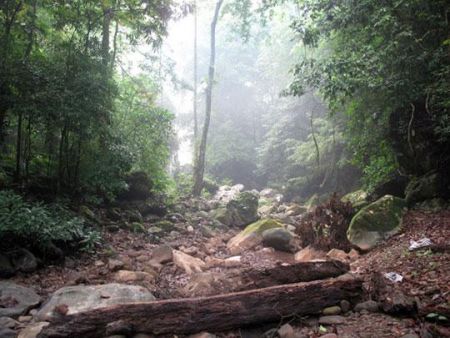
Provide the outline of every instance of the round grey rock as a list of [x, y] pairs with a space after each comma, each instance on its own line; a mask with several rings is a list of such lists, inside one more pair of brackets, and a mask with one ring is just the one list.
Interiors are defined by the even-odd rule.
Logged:
[[264, 246], [271, 247], [277, 250], [282, 251], [291, 251], [291, 247], [290, 244], [293, 237], [291, 233], [287, 230], [283, 228], [274, 228], [266, 230], [262, 233], [263, 238], [263, 242]]
[[36, 294], [34, 290], [13, 283], [7, 282], [0, 282], [0, 317], [17, 317], [26, 313], [31, 309], [39, 305], [41, 301], [41, 297]]

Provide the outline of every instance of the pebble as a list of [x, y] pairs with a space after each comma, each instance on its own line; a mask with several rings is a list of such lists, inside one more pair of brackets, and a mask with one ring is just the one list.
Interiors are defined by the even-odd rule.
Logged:
[[29, 322], [31, 321], [33, 317], [31, 316], [19, 316], [18, 319], [19, 322], [22, 323]]
[[4, 327], [6, 328], [0, 328], [0, 337], [3, 338], [16, 338], [17, 336], [17, 332], [11, 329], [12, 328], [8, 328]]
[[326, 325], [334, 325], [343, 324], [345, 320], [345, 318], [341, 316], [337, 315], [331, 315], [329, 316], [323, 316], [319, 318], [319, 324]]
[[354, 309], [357, 312], [361, 312], [364, 310], [370, 312], [379, 312], [379, 304], [376, 302], [372, 300], [370, 300], [360, 303], [357, 304]]
[[340, 306], [331, 306], [326, 308], [322, 310], [323, 315], [327, 316], [336, 315], [340, 314], [342, 311]]
[[190, 225], [187, 227], [187, 231], [192, 233], [193, 231], [194, 233], [194, 228]]
[[322, 338], [338, 338], [338, 336], [336, 334], [332, 333], [328, 333], [319, 337]]
[[278, 329], [278, 334], [279, 338], [294, 338], [295, 336], [294, 330], [292, 326], [291, 325], [287, 323], [280, 327], [280, 329]]
[[[6, 328], [10, 329], [14, 328], [20, 324], [15, 320], [9, 317], [0, 317], [0, 328]], [[2, 337], [1, 334], [0, 337]]]
[[343, 313], [346, 313], [351, 310], [351, 306], [350, 302], [346, 300], [342, 300], [340, 303], [340, 307], [341, 307]]

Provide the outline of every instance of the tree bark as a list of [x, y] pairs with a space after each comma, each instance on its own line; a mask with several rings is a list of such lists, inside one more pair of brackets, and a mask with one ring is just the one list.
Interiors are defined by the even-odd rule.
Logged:
[[194, 153], [196, 153], [198, 136], [198, 127], [197, 104], [197, 92], [198, 82], [197, 84], [198, 78], [198, 58], [197, 47], [198, 35], [197, 37], [198, 29], [198, 11], [197, 4], [196, 0], [194, 0], [194, 79], [193, 104], [194, 126]]
[[265, 323], [287, 317], [319, 313], [325, 307], [337, 304], [344, 299], [354, 302], [359, 298], [362, 292], [362, 280], [348, 274], [334, 279], [278, 286], [208, 297], [168, 300], [118, 305], [76, 314], [57, 317], [37, 336], [41, 338], [72, 337], [99, 337], [117, 334], [145, 333], [150, 334], [185, 334], [204, 331], [221, 331], [241, 327], [252, 324]]
[[195, 196], [199, 196], [203, 187], [203, 179], [205, 167], [206, 150], [208, 134], [211, 116], [212, 96], [212, 90], [214, 82], [215, 66], [215, 50], [216, 28], [221, 7], [223, 3], [223, 0], [218, 0], [216, 4], [214, 16], [211, 25], [211, 52], [208, 79], [208, 84], [206, 92], [206, 100], [205, 119], [203, 127], [202, 136], [197, 159], [195, 164], [193, 194]]

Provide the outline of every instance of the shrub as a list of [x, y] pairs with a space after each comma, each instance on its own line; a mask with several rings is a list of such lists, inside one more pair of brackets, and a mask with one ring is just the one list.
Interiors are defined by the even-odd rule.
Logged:
[[63, 243], [67, 245], [73, 245], [82, 249], [92, 249], [99, 240], [99, 234], [85, 226], [83, 219], [74, 216], [65, 208], [61, 204], [45, 205], [41, 203], [31, 203], [24, 201], [22, 197], [11, 191], [0, 191], [0, 244], [7, 245], [13, 241], [18, 242], [22, 245], [28, 247], [36, 248], [44, 252], [54, 247], [54, 243]]

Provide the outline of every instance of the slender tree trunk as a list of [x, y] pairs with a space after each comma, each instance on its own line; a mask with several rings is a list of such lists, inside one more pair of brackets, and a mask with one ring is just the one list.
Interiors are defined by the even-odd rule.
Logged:
[[[117, 50], [117, 41], [119, 29], [119, 20], [116, 15], [115, 26], [113, 41], [113, 50], [111, 60], [111, 69], [113, 72], [115, 65]], [[116, 13], [120, 8], [120, 4], [121, 6], [120, 0], [118, 0], [116, 3], [115, 7]]]
[[15, 181], [16, 183], [20, 183], [21, 179], [21, 175], [22, 157], [21, 158], [22, 150], [22, 132], [23, 112], [19, 110], [18, 117], [17, 131], [16, 150], [16, 162], [15, 177]]
[[203, 180], [205, 165], [207, 139], [211, 117], [212, 95], [212, 91], [214, 82], [215, 66], [215, 51], [216, 28], [221, 7], [223, 3], [223, 0], [218, 0], [216, 4], [214, 16], [211, 25], [211, 52], [208, 79], [208, 84], [206, 94], [206, 100], [205, 119], [203, 127], [202, 136], [194, 173], [194, 177], [193, 196], [199, 196], [203, 187]]
[[194, 90], [193, 95], [194, 93], [193, 104], [194, 126], [194, 152], [196, 153], [197, 148], [198, 134], [198, 126], [197, 105], [197, 92], [198, 82], [197, 84], [198, 78], [198, 57], [197, 50], [198, 34], [198, 11], [197, 2], [198, 1], [194, 0]]
[[310, 123], [311, 133], [314, 143], [316, 151], [316, 159], [317, 169], [319, 169], [320, 165], [320, 152], [317, 140], [315, 133], [314, 126], [313, 111], [311, 111], [310, 119]]
[[102, 52], [102, 58], [103, 64], [105, 67], [109, 65], [110, 59], [109, 51], [110, 35], [110, 26], [112, 14], [112, 9], [109, 7], [105, 7], [107, 8], [103, 8], [103, 16], [102, 37], [102, 42], [101, 46]]

